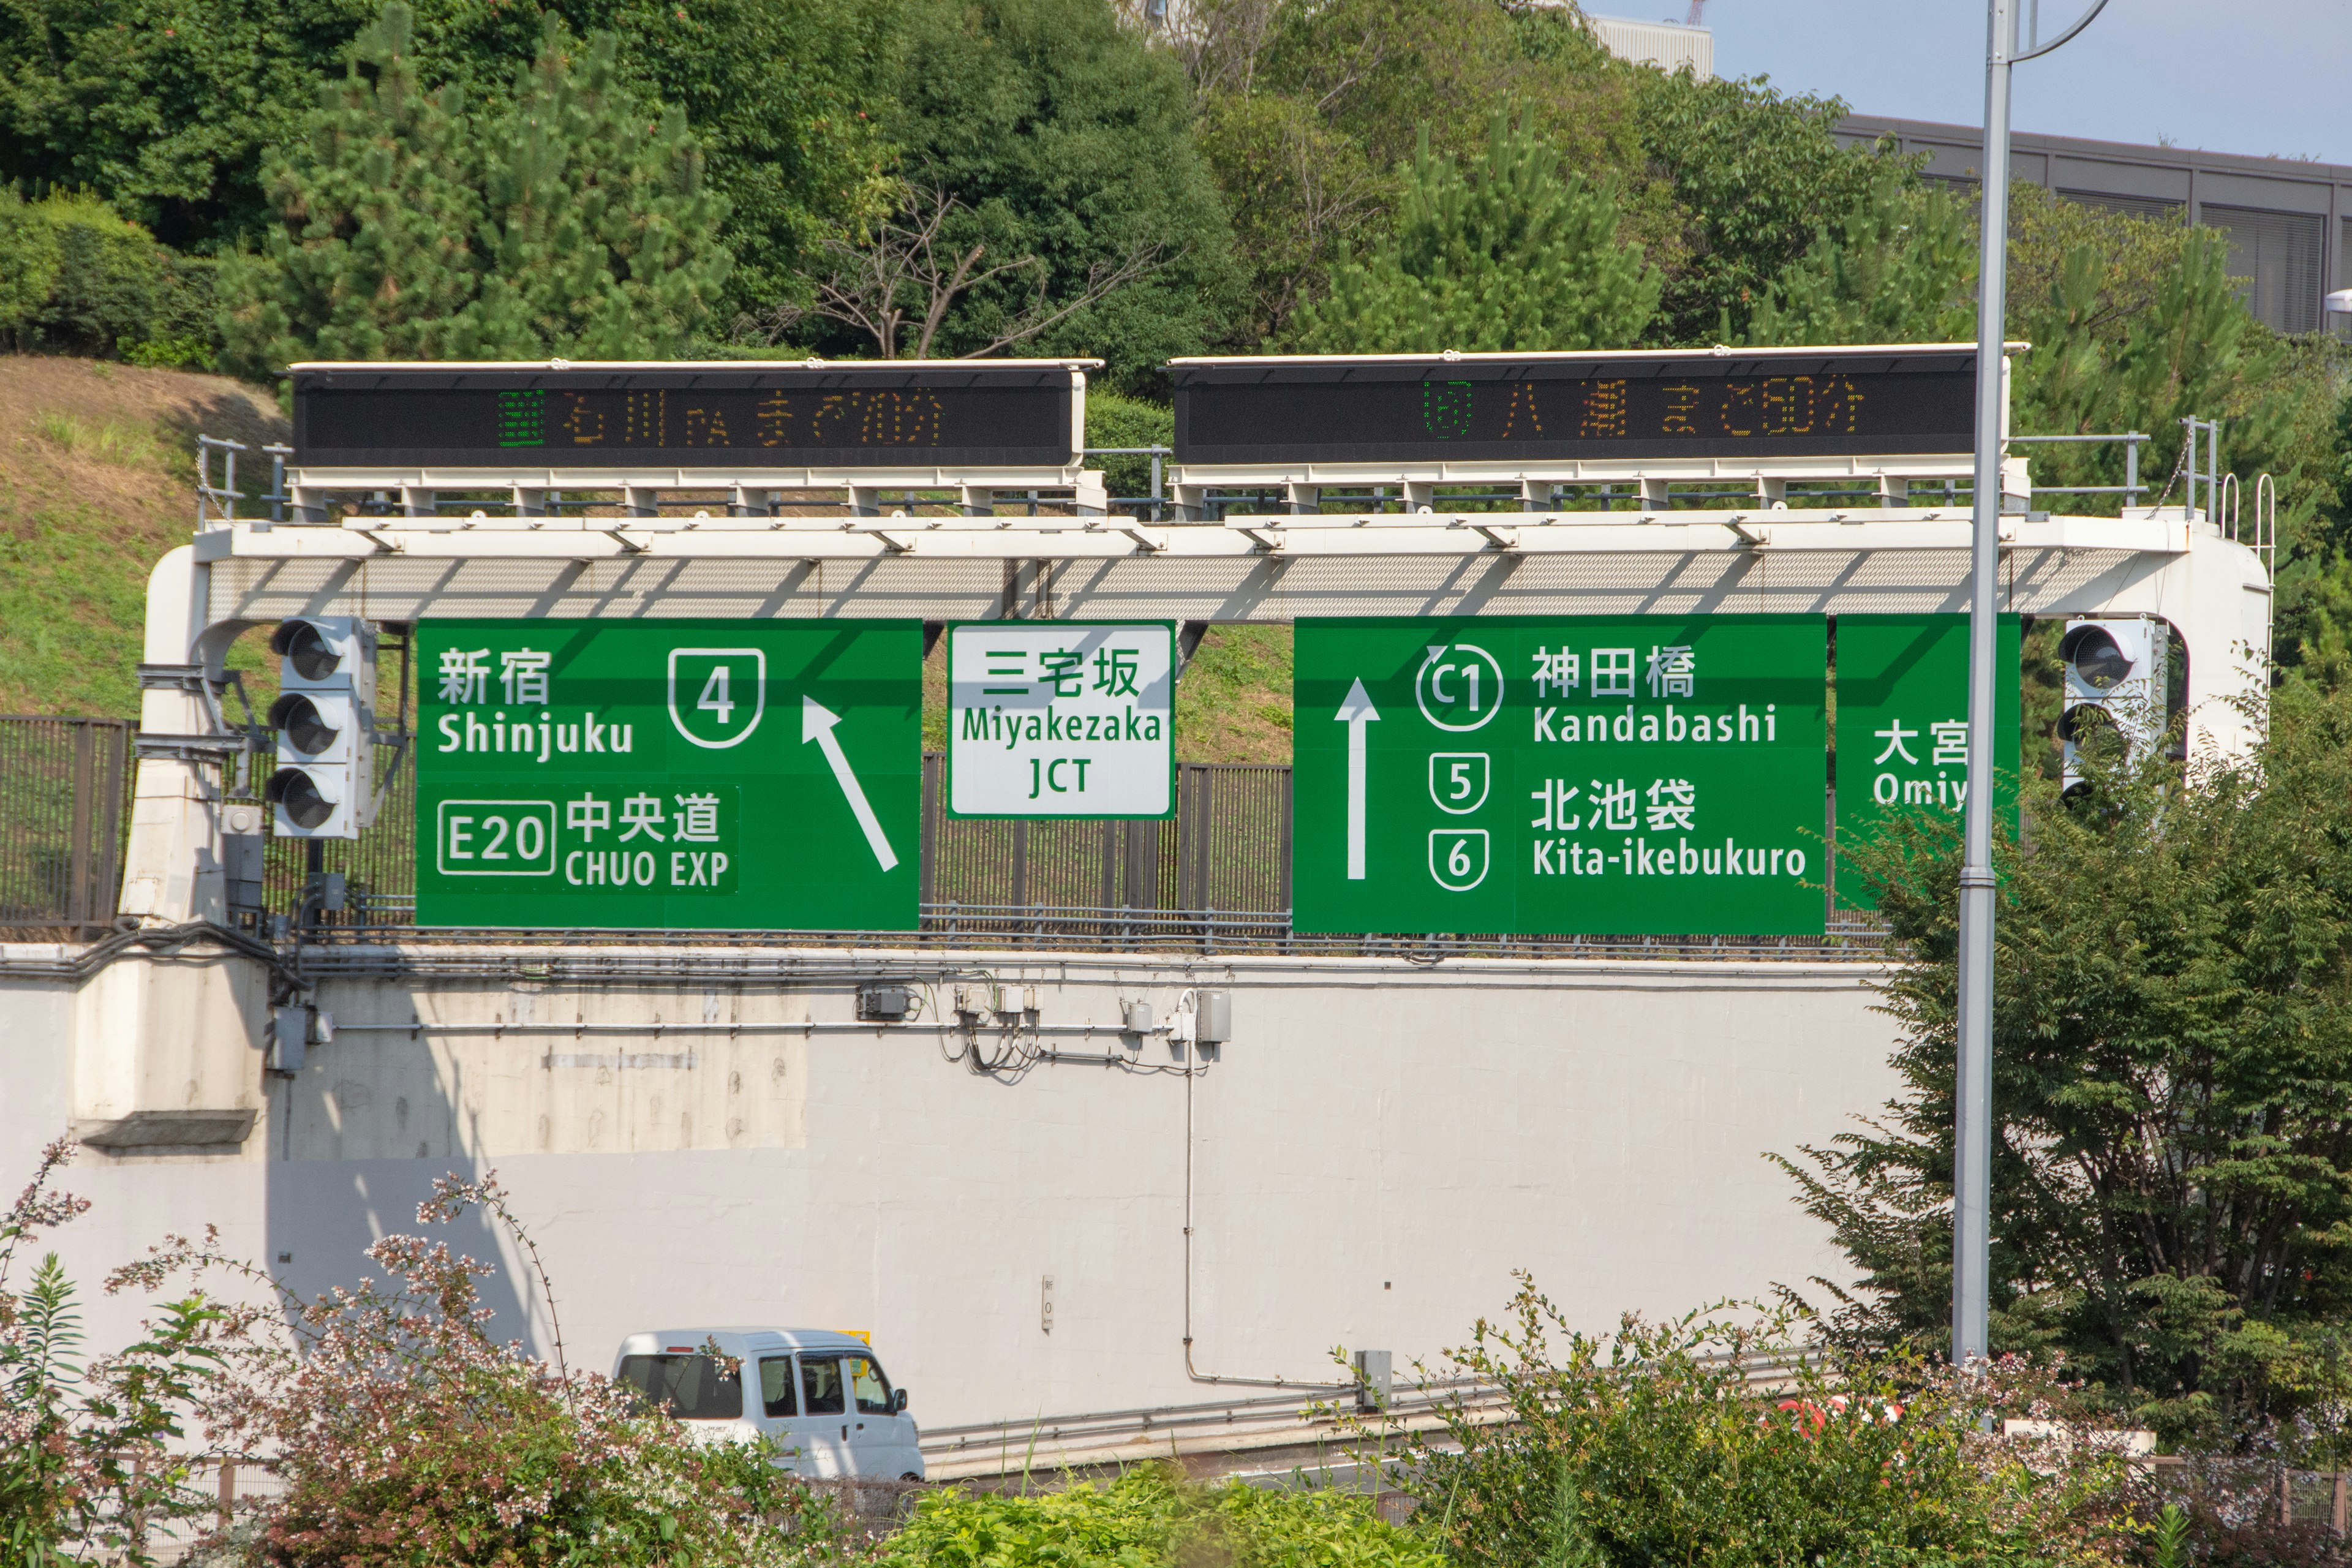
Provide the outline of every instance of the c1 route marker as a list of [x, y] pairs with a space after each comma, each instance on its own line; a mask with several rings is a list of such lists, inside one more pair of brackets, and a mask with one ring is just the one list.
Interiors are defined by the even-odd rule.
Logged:
[[1366, 879], [1367, 795], [1367, 735], [1365, 724], [1381, 719], [1359, 676], [1335, 715], [1337, 721], [1349, 725], [1347, 819], [1347, 879], [1353, 880]]
[[884, 872], [891, 870], [898, 861], [834, 731], [841, 718], [804, 693], [803, 743], [816, 741]]

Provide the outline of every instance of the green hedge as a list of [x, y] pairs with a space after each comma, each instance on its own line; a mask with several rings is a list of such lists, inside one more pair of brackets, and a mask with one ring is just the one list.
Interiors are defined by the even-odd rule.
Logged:
[[83, 193], [58, 193], [29, 203], [14, 191], [0, 190], [0, 339], [17, 350], [77, 353], [165, 367], [210, 369], [215, 363], [212, 260], [175, 254], [95, 196]]

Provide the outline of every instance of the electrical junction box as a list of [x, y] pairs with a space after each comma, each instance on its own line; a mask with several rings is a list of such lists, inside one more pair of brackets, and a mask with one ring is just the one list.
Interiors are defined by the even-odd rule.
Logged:
[[311, 1026], [312, 1010], [303, 1005], [278, 1006], [273, 1010], [271, 1031], [266, 1063], [268, 1071], [288, 1076], [299, 1075], [305, 1064]]
[[1351, 1365], [1355, 1374], [1357, 1409], [1366, 1412], [1384, 1410], [1389, 1406], [1392, 1384], [1392, 1352], [1383, 1350], [1359, 1350], [1351, 1355]]
[[905, 985], [881, 984], [862, 986], [858, 994], [858, 1016], [861, 1020], [889, 1022], [904, 1021], [915, 1009], [917, 1003], [912, 988]]
[[1196, 994], [1195, 1042], [1203, 1045], [1217, 1045], [1229, 1041], [1232, 1032], [1232, 993], [1224, 990], [1201, 990]]
[[1139, 1035], [1150, 1033], [1154, 1026], [1154, 1014], [1152, 1005], [1148, 1001], [1138, 1000], [1126, 1003], [1123, 1012], [1123, 1026], [1126, 1031]]
[[232, 804], [223, 807], [221, 861], [224, 872], [226, 905], [232, 913], [257, 913], [262, 910], [266, 845], [262, 806], [250, 804]]

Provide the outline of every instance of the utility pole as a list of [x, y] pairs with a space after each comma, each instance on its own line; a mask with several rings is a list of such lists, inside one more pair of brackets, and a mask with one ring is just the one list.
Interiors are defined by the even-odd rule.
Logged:
[[2005, 271], [2010, 159], [2011, 80], [2013, 65], [2056, 49], [2082, 31], [2106, 4], [2100, 0], [2053, 42], [2020, 52], [2018, 0], [1990, 0], [1980, 215], [1980, 254], [1970, 608], [1970, 671], [1963, 859], [1958, 889], [1958, 1031], [1955, 1103], [1952, 1359], [1964, 1366], [1989, 1354], [1990, 1171], [1993, 1124], [1991, 1084], [1995, 881], [1991, 863], [1996, 661], [1998, 533], [2001, 505], [2002, 419], [2005, 409]]

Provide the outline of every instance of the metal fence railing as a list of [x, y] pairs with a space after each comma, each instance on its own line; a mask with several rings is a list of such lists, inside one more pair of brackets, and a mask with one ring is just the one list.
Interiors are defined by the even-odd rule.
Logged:
[[[944, 757], [929, 752], [924, 757], [919, 849], [920, 919], [919, 931], [793, 933], [797, 940], [852, 947], [1014, 946], [1059, 951], [1135, 949], [1442, 957], [1869, 958], [1884, 952], [1885, 934], [1871, 917], [1834, 910], [1824, 936], [1533, 936], [1475, 932], [1306, 935], [1292, 931], [1291, 854], [1294, 823], [1290, 767], [1280, 764], [1179, 764], [1176, 815], [1167, 821], [961, 820], [945, 812]], [[114, 918], [129, 795], [131, 725], [113, 720], [0, 719], [0, 929], [101, 931]], [[379, 752], [379, 817], [357, 840], [269, 839], [265, 856], [263, 938], [341, 941], [396, 934], [429, 942], [561, 940], [599, 947], [636, 939], [622, 932], [421, 931], [415, 928], [415, 771]], [[665, 942], [740, 948], [765, 932], [665, 932]], [[324, 909], [310, 895], [315, 872], [341, 878], [340, 908]]]
[[0, 928], [60, 929], [79, 934], [110, 926], [117, 909], [121, 850], [131, 794], [131, 722], [118, 719], [0, 715]]

